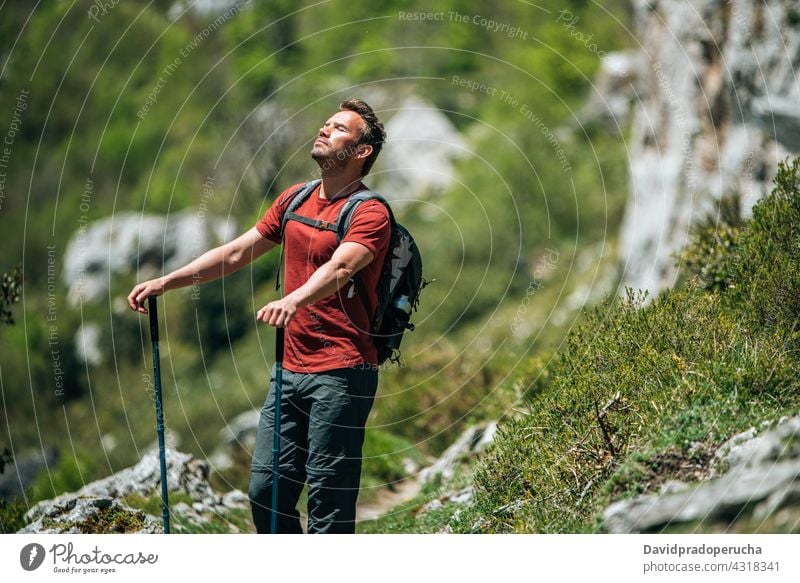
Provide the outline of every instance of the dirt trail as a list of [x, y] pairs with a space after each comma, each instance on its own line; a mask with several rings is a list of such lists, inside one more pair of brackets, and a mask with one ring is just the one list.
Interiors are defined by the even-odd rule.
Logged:
[[374, 500], [366, 504], [359, 504], [357, 508], [357, 521], [371, 520], [377, 518], [403, 502], [416, 496], [421, 491], [421, 485], [416, 478], [408, 478], [394, 485], [394, 489], [386, 488], [382, 489]]

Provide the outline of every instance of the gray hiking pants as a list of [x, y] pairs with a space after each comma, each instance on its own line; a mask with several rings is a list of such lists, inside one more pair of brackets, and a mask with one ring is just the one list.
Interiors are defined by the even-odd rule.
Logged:
[[[373, 403], [378, 381], [378, 371], [368, 365], [361, 367], [336, 369], [319, 373], [295, 373], [284, 369], [282, 379], [277, 533], [303, 533], [296, 506], [304, 485], [308, 483], [308, 533], [353, 533], [355, 529], [355, 511], [360, 481], [361, 459], [365, 424]], [[254, 522], [258, 533], [270, 533], [272, 505], [272, 452], [274, 433], [275, 370], [273, 366], [269, 390], [260, 418], [251, 468], [249, 494]]]

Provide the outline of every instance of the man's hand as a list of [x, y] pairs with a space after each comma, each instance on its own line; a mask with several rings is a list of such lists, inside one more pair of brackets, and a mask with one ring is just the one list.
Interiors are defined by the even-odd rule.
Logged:
[[291, 298], [287, 297], [269, 303], [258, 311], [256, 319], [275, 327], [286, 327], [294, 316], [297, 310], [297, 306]]
[[147, 310], [144, 306], [145, 300], [150, 296], [154, 296], [163, 295], [165, 288], [163, 277], [158, 279], [150, 280], [136, 285], [127, 297], [129, 305], [132, 310], [140, 313], [147, 314]]
[[294, 316], [298, 308], [312, 304], [335, 293], [353, 278], [357, 272], [372, 261], [373, 257], [372, 251], [360, 243], [352, 242], [343, 242], [334, 252], [330, 260], [318, 268], [304, 284], [290, 293], [282, 299], [271, 302], [257, 312], [257, 319], [275, 327], [286, 327]]

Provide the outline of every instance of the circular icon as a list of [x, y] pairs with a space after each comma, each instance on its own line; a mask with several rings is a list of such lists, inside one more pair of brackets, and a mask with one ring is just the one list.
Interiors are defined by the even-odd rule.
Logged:
[[34, 542], [23, 547], [20, 553], [20, 563], [23, 569], [30, 571], [36, 570], [43, 562], [45, 558], [45, 548], [41, 545]]

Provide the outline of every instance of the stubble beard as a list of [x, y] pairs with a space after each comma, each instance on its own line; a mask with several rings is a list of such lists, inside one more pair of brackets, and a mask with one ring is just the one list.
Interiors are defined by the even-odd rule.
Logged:
[[332, 152], [322, 151], [313, 146], [311, 152], [311, 156], [319, 165], [321, 176], [332, 176], [341, 173], [344, 169], [349, 159], [347, 156], [340, 156], [338, 152]]

